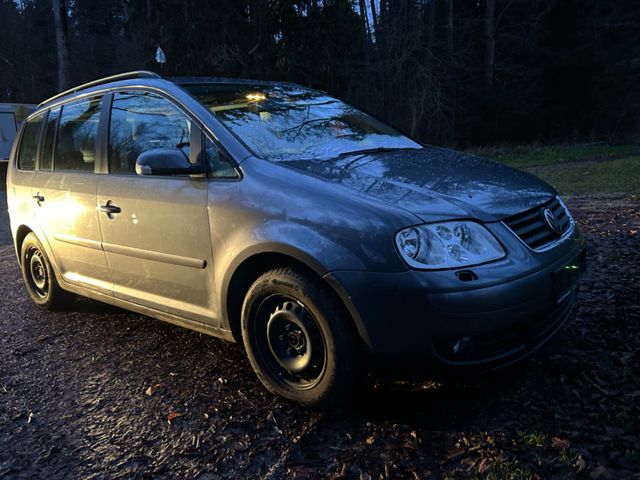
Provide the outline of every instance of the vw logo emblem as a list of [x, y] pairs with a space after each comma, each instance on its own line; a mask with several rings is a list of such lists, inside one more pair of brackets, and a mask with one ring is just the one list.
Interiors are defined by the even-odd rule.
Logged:
[[562, 227], [560, 223], [553, 213], [550, 209], [546, 208], [543, 212], [543, 215], [546, 222], [551, 230], [558, 235], [562, 235]]

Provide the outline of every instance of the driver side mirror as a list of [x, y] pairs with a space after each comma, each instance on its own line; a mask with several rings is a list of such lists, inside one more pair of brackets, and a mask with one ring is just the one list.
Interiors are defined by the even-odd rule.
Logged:
[[161, 148], [146, 151], [140, 154], [136, 161], [135, 170], [138, 175], [155, 175], [159, 176], [166, 175], [191, 175], [204, 173], [204, 168], [200, 165], [195, 165], [190, 163], [186, 154], [181, 150], [177, 148]]

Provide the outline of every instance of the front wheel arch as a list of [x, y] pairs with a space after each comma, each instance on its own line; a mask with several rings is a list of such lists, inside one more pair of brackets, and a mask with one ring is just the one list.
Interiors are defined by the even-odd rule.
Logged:
[[241, 326], [241, 313], [243, 301], [251, 285], [264, 273], [271, 269], [283, 267], [290, 267], [315, 277], [325, 284], [340, 302], [356, 329], [365, 349], [367, 349], [370, 343], [366, 329], [358, 314], [350, 304], [345, 296], [346, 292], [338, 290], [333, 283], [327, 281], [323, 276], [323, 272], [317, 268], [313, 268], [304, 262], [290, 255], [277, 252], [261, 252], [252, 255], [243, 260], [234, 270], [222, 293], [223, 318], [225, 318], [234, 340], [238, 343], [242, 343]]
[[289, 255], [275, 252], [260, 252], [252, 255], [242, 261], [234, 270], [223, 294], [225, 313], [226, 318], [234, 339], [238, 343], [242, 343], [241, 326], [241, 311], [245, 296], [252, 284], [264, 273], [274, 268], [289, 267], [297, 269], [315, 277], [325, 282], [321, 274], [303, 262]]
[[308, 406], [334, 406], [347, 399], [357, 388], [363, 377], [364, 369], [362, 342], [341, 300], [323, 280], [290, 267], [271, 269], [263, 274], [252, 284], [243, 303], [241, 324], [243, 343], [251, 364], [259, 378], [268, 390], [281, 397]]

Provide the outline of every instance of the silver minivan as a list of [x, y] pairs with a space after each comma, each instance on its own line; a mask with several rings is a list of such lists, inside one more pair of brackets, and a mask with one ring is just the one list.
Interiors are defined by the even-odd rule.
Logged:
[[331, 405], [345, 400], [368, 370], [397, 377], [467, 373], [491, 370], [521, 360], [550, 339], [574, 312], [578, 280], [585, 267], [583, 239], [567, 208], [552, 187], [527, 173], [459, 152], [419, 144], [375, 118], [323, 92], [288, 83], [216, 78], [163, 79], [150, 72], [131, 72], [85, 84], [45, 101], [28, 117], [13, 146], [7, 178], [7, 198], [15, 247], [29, 294], [44, 309], [66, 307], [75, 293], [242, 344], [260, 380], [275, 394], [306, 405]]

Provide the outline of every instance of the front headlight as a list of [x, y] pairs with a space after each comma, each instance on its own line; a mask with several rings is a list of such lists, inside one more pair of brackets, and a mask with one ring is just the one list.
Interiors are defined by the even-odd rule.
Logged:
[[412, 267], [423, 269], [431, 269], [454, 268], [475, 265], [505, 257], [505, 252], [493, 235], [484, 227], [478, 223], [467, 221], [453, 221], [410, 227], [402, 230], [396, 234], [396, 244], [404, 260]]

